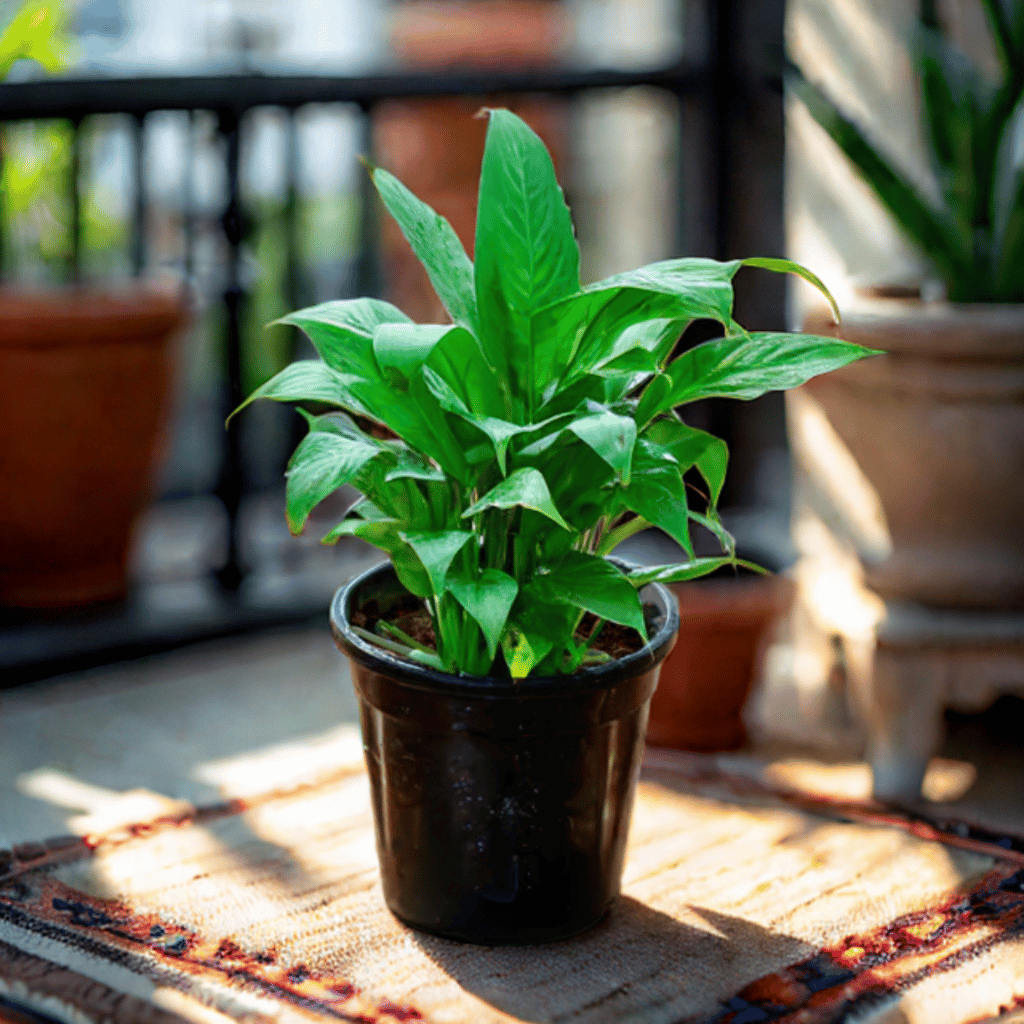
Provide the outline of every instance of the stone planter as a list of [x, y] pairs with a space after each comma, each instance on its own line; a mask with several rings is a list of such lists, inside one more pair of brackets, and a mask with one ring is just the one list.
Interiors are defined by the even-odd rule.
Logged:
[[[804, 331], [835, 335], [889, 353], [811, 380], [800, 391], [818, 405], [872, 490], [882, 516], [886, 542], [863, 554], [866, 586], [885, 598], [945, 607], [1004, 609], [1024, 606], [1024, 306], [961, 305], [900, 300], [863, 300], [844, 316], [841, 329], [824, 309], [807, 315]], [[830, 474], [829, 455], [805, 444], [793, 446], [812, 485]]]
[[64, 607], [117, 599], [127, 593], [126, 565], [133, 524], [149, 499], [171, 392], [171, 339], [187, 318], [184, 306], [177, 297], [135, 289], [121, 292], [78, 291], [0, 294], [0, 377], [5, 383], [4, 415], [0, 429], [0, 473], [6, 496], [0, 504], [0, 605], [20, 607]]

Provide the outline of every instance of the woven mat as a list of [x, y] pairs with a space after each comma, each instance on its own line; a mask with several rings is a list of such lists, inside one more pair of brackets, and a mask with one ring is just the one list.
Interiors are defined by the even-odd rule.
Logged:
[[300, 745], [233, 767], [222, 779], [226, 801], [199, 808], [143, 792], [131, 793], [84, 824], [85, 836], [25, 844], [0, 854], [0, 996], [74, 1024], [153, 1024], [330, 1020], [472, 1022], [712, 1021], [723, 1024], [787, 1021], [967, 1022], [1024, 1007], [1024, 841], [951, 822], [931, 822], [871, 806], [778, 790], [700, 757], [649, 750], [635, 810], [622, 896], [606, 919], [582, 937], [541, 946], [487, 949], [428, 937], [399, 925], [383, 906], [376, 865], [366, 776], [349, 746], [308, 752]]

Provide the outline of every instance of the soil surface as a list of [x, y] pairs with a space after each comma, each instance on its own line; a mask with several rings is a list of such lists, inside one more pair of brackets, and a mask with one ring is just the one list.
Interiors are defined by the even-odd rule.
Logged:
[[[354, 625], [383, 636], [390, 635], [377, 627], [382, 620], [391, 624], [411, 638], [431, 650], [436, 650], [436, 641], [432, 620], [419, 598], [409, 596], [402, 599], [385, 612], [378, 605], [376, 601], [370, 601], [359, 610], [353, 612], [351, 620]], [[618, 659], [639, 650], [644, 645], [644, 641], [635, 630], [606, 620], [593, 647], [614, 659]], [[597, 622], [597, 617], [586, 612], [573, 638], [578, 644], [591, 634]]]

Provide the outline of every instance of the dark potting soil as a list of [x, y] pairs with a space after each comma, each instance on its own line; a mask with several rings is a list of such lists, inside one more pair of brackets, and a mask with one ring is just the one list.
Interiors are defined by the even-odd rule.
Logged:
[[[432, 621], [429, 614], [419, 599], [412, 596], [400, 598], [385, 613], [375, 600], [371, 600], [360, 609], [352, 612], [351, 619], [353, 624], [371, 632], [379, 632], [385, 636], [390, 635], [376, 628], [383, 619], [417, 642], [431, 650], [436, 650], [436, 640]], [[616, 660], [641, 649], [645, 642], [635, 630], [606, 620], [592, 648]], [[598, 620], [594, 614], [587, 612], [573, 637], [578, 645], [591, 634]]]

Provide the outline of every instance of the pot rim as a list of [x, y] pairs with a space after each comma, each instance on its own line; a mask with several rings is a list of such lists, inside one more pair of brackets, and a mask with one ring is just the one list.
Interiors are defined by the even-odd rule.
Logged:
[[[657, 631], [640, 650], [602, 665], [583, 669], [569, 676], [529, 677], [517, 680], [495, 677], [459, 676], [406, 660], [363, 639], [350, 628], [347, 611], [361, 587], [377, 576], [395, 575], [391, 560], [385, 560], [359, 574], [337, 590], [332, 600], [329, 613], [331, 630], [336, 643], [346, 654], [372, 670], [385, 673], [390, 677], [416, 689], [479, 698], [527, 698], [558, 697], [586, 691], [607, 689], [648, 672], [664, 659], [675, 644], [679, 626], [679, 616], [675, 601], [663, 585], [656, 583], [646, 584], [640, 591], [657, 607], [661, 620]], [[629, 564], [617, 559], [610, 559], [621, 566]]]

